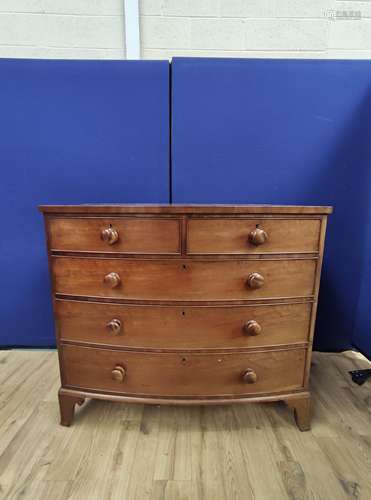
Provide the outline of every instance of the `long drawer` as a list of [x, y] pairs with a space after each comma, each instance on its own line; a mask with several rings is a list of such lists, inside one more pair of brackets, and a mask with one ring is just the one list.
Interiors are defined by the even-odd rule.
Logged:
[[213, 354], [171, 353], [141, 353], [64, 345], [62, 349], [63, 375], [63, 386], [98, 390], [125, 394], [191, 397], [192, 396], [236, 396], [260, 393], [270, 393], [300, 389], [303, 385], [303, 378], [305, 359], [305, 349], [254, 352], [250, 354], [232, 353]]
[[187, 225], [187, 254], [240, 254], [275, 253], [318, 252], [321, 220], [317, 219], [244, 219], [222, 218], [191, 218]]
[[179, 219], [134, 217], [108, 218], [65, 218], [59, 217], [49, 219], [49, 243], [51, 251], [76, 251], [145, 254], [180, 254], [180, 228]]
[[55, 300], [55, 310], [60, 340], [101, 344], [121, 347], [142, 348], [190, 349], [215, 348], [242, 348], [306, 342], [308, 338], [312, 303], [239, 306], [170, 306], [111, 304], [61, 300]]
[[126, 299], [193, 301], [218, 300], [246, 300], [264, 298], [295, 297], [311, 296], [313, 294], [316, 259], [262, 260], [246, 260], [192, 261], [184, 259], [175, 260], [103, 259], [68, 257], [54, 257], [52, 260], [55, 292], [61, 294]]

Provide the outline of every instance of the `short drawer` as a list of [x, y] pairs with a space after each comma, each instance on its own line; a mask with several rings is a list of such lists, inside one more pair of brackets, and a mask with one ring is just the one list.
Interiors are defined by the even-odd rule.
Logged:
[[241, 219], [216, 218], [196, 218], [188, 220], [187, 235], [187, 254], [243, 254], [266, 253], [284, 253], [317, 252], [319, 244], [320, 225], [321, 221], [317, 219]]
[[133, 259], [101, 259], [70, 257], [54, 257], [52, 261], [55, 286], [55, 292], [60, 294], [125, 299], [162, 300], [174, 301], [241, 300], [251, 300], [263, 298], [297, 297], [310, 296], [313, 294], [316, 259], [260, 260], [244, 260], [192, 261], [184, 259], [175, 260]]
[[49, 242], [51, 250], [97, 252], [145, 254], [178, 254], [180, 250], [180, 229], [179, 220], [173, 219], [129, 217], [125, 218], [49, 218]]
[[233, 396], [247, 394], [288, 391], [302, 388], [306, 353], [305, 349], [266, 351], [255, 352], [250, 354], [243, 353], [194, 354], [186, 352], [182, 353], [144, 353], [64, 345], [62, 349], [63, 371], [63, 386], [135, 395], [168, 396]]
[[55, 300], [55, 310], [60, 340], [136, 348], [181, 349], [245, 348], [295, 343], [302, 343], [308, 341], [312, 303], [239, 306], [169, 306], [110, 304], [62, 300]]

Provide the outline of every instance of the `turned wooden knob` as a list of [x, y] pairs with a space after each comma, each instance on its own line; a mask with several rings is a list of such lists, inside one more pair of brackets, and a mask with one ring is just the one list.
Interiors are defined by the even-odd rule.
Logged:
[[112, 378], [113, 379], [119, 382], [123, 382], [125, 378], [126, 374], [126, 372], [125, 368], [119, 365], [118, 365], [112, 370], [111, 374]]
[[264, 230], [259, 227], [257, 227], [249, 233], [249, 237], [248, 238], [250, 243], [257, 246], [265, 243], [266, 242], [268, 238], [268, 234]]
[[110, 245], [111, 245], [118, 241], [119, 237], [119, 235], [118, 231], [111, 226], [107, 228], [102, 230], [101, 235], [102, 240], [106, 242]]
[[111, 272], [104, 277], [104, 283], [111, 287], [112, 288], [114, 288], [120, 285], [121, 281], [121, 280], [120, 276], [116, 273], [115, 272]]
[[117, 335], [121, 332], [122, 326], [122, 324], [120, 320], [118, 319], [113, 319], [107, 323], [106, 326], [109, 332], [113, 334], [113, 335]]
[[257, 380], [257, 376], [256, 372], [252, 369], [249, 368], [243, 373], [242, 378], [245, 383], [247, 383], [251, 384], [256, 382]]
[[255, 336], [260, 334], [262, 330], [262, 329], [261, 325], [256, 321], [254, 320], [250, 320], [246, 322], [243, 328], [246, 335]]
[[256, 289], [261, 288], [264, 284], [264, 277], [258, 273], [256, 272], [249, 274], [247, 281], [247, 286], [252, 289]]

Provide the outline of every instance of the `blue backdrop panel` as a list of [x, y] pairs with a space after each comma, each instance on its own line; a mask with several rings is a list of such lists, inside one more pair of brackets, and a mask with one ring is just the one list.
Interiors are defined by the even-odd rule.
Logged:
[[[317, 323], [316, 347], [325, 350], [341, 350], [349, 347], [355, 322], [363, 269], [367, 219], [367, 198], [370, 187], [371, 143], [371, 61], [184, 59], [172, 60], [172, 128], [173, 202], [178, 203], [257, 203], [280, 204], [333, 204], [335, 213], [330, 217]], [[360, 338], [358, 344], [361, 349], [365, 342]]]
[[[368, 240], [364, 250], [364, 262], [363, 273], [358, 304], [357, 314], [355, 324], [353, 339], [355, 346], [358, 347], [371, 361], [371, 194], [369, 200], [368, 223], [367, 234]], [[371, 169], [371, 164], [369, 168]]]
[[0, 61], [0, 158], [1, 164], [0, 203], [3, 225], [0, 249], [1, 296], [0, 305], [0, 345], [54, 345], [54, 337], [42, 218], [37, 209], [37, 204], [169, 202], [168, 172], [169, 168], [169, 66], [167, 62], [4, 60]]

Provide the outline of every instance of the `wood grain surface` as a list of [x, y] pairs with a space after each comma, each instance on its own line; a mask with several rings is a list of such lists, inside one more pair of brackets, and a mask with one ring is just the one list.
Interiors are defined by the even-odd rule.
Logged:
[[[179, 219], [133, 218], [128, 217], [114, 218], [85, 218], [50, 218], [49, 223], [50, 246], [51, 250], [70, 251], [82, 251], [114, 253], [165, 254], [178, 254], [180, 250], [180, 230]], [[114, 228], [118, 234], [118, 239], [114, 244], [109, 244], [101, 238], [102, 231], [110, 227]]]
[[[305, 349], [254, 352], [248, 354], [230, 353], [207, 354], [203, 353], [157, 353], [109, 350], [67, 345], [62, 346], [63, 369], [63, 387], [73, 387], [85, 389], [93, 389], [124, 394], [174, 397], [181, 396], [232, 396], [256, 393], [281, 392], [299, 389], [303, 386], [303, 372], [305, 356]], [[123, 383], [112, 380], [111, 373], [115, 366], [121, 366], [127, 371]], [[256, 383], [244, 384], [243, 375], [250, 368], [258, 375]]]
[[313, 406], [312, 431], [300, 434], [293, 424], [293, 416], [281, 402], [260, 404], [224, 405], [210, 407], [188, 406], [182, 407], [116, 403], [99, 400], [88, 400], [76, 409], [75, 424], [69, 428], [60, 426], [57, 393], [59, 382], [57, 355], [54, 351], [0, 350], [0, 486], [0, 497], [5, 500], [87, 500], [227, 500], [290, 500], [297, 499], [328, 500], [370, 499], [371, 495], [370, 459], [371, 455], [371, 379], [362, 387], [352, 383], [347, 371], [363, 368], [371, 368], [371, 364], [358, 353], [350, 352], [338, 354], [314, 353], [311, 386]]
[[[253, 261], [237, 260], [216, 261], [160, 260], [100, 259], [69, 257], [53, 257], [52, 261], [56, 293], [70, 295], [130, 299], [161, 300], [176, 300], [180, 301], [191, 300], [247, 300], [263, 298], [298, 297], [308, 297], [314, 294], [314, 280], [316, 268], [316, 259], [268, 260], [259, 260]], [[245, 286], [249, 275], [255, 272], [261, 274], [265, 279], [264, 287], [257, 289], [253, 289]], [[121, 277], [121, 285], [114, 288], [104, 285], [104, 277], [113, 271]]]
[[[275, 219], [231, 219], [205, 218], [199, 219], [193, 218], [188, 221], [187, 234], [187, 253], [192, 254], [247, 254], [305, 252], [314, 252], [318, 251], [319, 238], [321, 221], [317, 219], [307, 220], [293, 219], [289, 220]], [[267, 239], [263, 244], [255, 245], [249, 240], [249, 235], [258, 227], [265, 231], [267, 235]]]
[[79, 205], [40, 205], [39, 210], [44, 213], [73, 214], [115, 214], [195, 214], [269, 214], [312, 214], [310, 215], [321, 214], [323, 215], [332, 213], [332, 207], [328, 206], [317, 206], [265, 205], [221, 205], [193, 204], [181, 205], [174, 204], [170, 205], [164, 204], [133, 204], [129, 205], [121, 204], [83, 204]]
[[[185, 349], [246, 348], [308, 342], [312, 303], [281, 304], [241, 306], [156, 306], [96, 303], [76, 301], [56, 300], [55, 310], [60, 340], [103, 344], [120, 347], [171, 349]], [[248, 321], [257, 321], [262, 331], [256, 336], [250, 335], [243, 328]], [[107, 326], [112, 320], [119, 320], [121, 327], [117, 333]]]
[[62, 425], [71, 425], [76, 406], [89, 396], [131, 402], [188, 404], [283, 400], [294, 412], [299, 430], [310, 429], [311, 402], [308, 387], [312, 343], [322, 261], [327, 214], [331, 212], [331, 207], [233, 206], [198, 206], [82, 205], [70, 206], [40, 207], [45, 217], [62, 385], [59, 396]]

